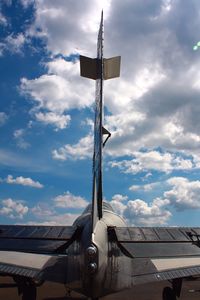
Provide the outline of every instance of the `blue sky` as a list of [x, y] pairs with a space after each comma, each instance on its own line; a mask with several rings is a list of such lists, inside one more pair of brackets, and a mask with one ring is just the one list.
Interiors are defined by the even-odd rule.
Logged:
[[54, 0], [2, 0], [0, 6], [0, 185], [0, 223], [11, 224], [71, 224], [91, 200], [92, 186], [92, 164], [94, 101], [95, 83], [79, 76], [79, 54], [96, 57], [96, 41], [102, 7], [105, 15], [105, 57], [122, 55], [121, 77], [105, 82], [105, 126], [112, 134], [104, 153], [104, 198], [132, 225], [162, 225], [198, 226], [200, 209], [200, 122], [199, 118], [200, 106], [200, 49], [194, 47], [200, 39], [199, 33], [200, 19], [200, 4], [198, 0], [133, 0], [92, 0], [74, 1]]

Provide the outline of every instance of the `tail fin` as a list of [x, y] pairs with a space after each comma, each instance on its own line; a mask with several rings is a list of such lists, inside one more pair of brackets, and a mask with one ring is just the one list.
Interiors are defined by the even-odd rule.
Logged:
[[102, 218], [103, 213], [102, 208], [103, 191], [102, 190], [102, 149], [105, 143], [103, 143], [103, 134], [110, 134], [103, 126], [103, 83], [104, 79], [109, 79], [119, 77], [120, 73], [120, 56], [107, 59], [103, 59], [103, 11], [102, 13], [100, 25], [98, 36], [97, 45], [97, 58], [94, 59], [82, 56], [80, 56], [80, 62], [81, 76], [92, 79], [96, 80], [96, 87], [95, 110], [94, 135], [94, 142], [93, 165], [93, 184], [92, 207], [92, 226], [93, 232], [97, 221]]

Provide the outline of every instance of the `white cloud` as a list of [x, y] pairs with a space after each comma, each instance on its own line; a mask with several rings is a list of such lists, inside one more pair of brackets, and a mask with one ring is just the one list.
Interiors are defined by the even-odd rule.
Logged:
[[85, 208], [88, 203], [85, 199], [80, 196], [76, 196], [72, 194], [68, 191], [62, 195], [57, 196], [54, 200], [54, 202], [56, 207], [69, 208], [77, 208], [77, 209], [81, 208]]
[[[158, 171], [169, 174], [175, 170], [184, 171], [190, 171], [200, 167], [200, 124], [199, 120], [200, 110], [200, 104], [199, 100], [200, 92], [199, 76], [200, 58], [191, 50], [195, 40], [199, 39], [198, 34], [200, 5], [195, 1], [184, 2], [167, 0], [159, 1], [131, 0], [123, 1], [108, 1], [107, 17], [105, 21], [105, 56], [122, 55], [121, 79], [105, 82], [105, 103], [109, 111], [109, 116], [105, 119], [106, 127], [113, 134], [105, 150], [107, 154], [117, 158], [109, 164], [113, 167], [117, 167], [124, 173], [133, 174]], [[33, 101], [33, 111], [37, 120], [46, 124], [51, 124], [58, 129], [64, 129], [71, 121], [67, 117], [71, 109], [81, 109], [91, 106], [93, 102], [94, 82], [79, 77], [79, 61], [67, 61], [62, 58], [55, 58], [56, 53], [68, 56], [79, 53], [93, 57], [96, 52], [96, 39], [101, 7], [106, 4], [99, 0], [91, 1], [84, 0], [79, 3], [72, 1], [66, 4], [65, 1], [42, 1], [35, 1], [36, 13], [34, 23], [27, 33], [31, 36], [36, 36], [44, 39], [47, 50], [52, 60], [45, 64], [46, 74], [34, 79], [22, 78], [20, 87], [22, 92]], [[178, 210], [189, 208], [199, 208], [199, 181], [190, 181], [181, 177], [169, 179], [170, 190], [164, 192], [162, 197], [154, 199], [152, 203], [146, 203], [143, 199], [129, 200], [126, 196], [118, 195], [113, 196], [111, 203], [116, 210], [131, 224], [138, 225], [162, 225], [167, 223], [171, 216], [167, 208], [174, 206]], [[91, 133], [74, 144], [67, 144], [52, 152], [53, 158], [58, 160], [81, 159], [91, 157], [93, 150], [92, 146], [93, 138]], [[87, 203], [85, 199], [66, 193], [55, 198], [56, 207], [74, 207], [80, 202], [83, 207]], [[20, 51], [24, 44], [23, 37], [11, 36], [7, 41], [15, 52]], [[129, 189], [135, 191], [141, 190], [146, 192], [156, 187], [156, 183], [139, 186], [133, 184]], [[60, 217], [53, 212], [49, 212], [55, 217], [51, 220], [51, 224], [60, 223]], [[63, 215], [63, 223], [73, 219], [75, 215]], [[28, 0], [21, 0], [25, 8], [28, 4]], [[41, 214], [41, 210], [37, 208], [34, 213]], [[44, 219], [45, 225], [50, 221]]]
[[115, 211], [125, 219], [128, 224], [133, 225], [145, 226], [162, 225], [166, 224], [169, 220], [172, 214], [166, 207], [169, 203], [169, 200], [164, 200], [157, 198], [154, 199], [152, 203], [149, 204], [141, 199], [129, 200], [127, 196], [119, 195], [114, 195], [110, 203]]
[[171, 177], [167, 182], [171, 187], [172, 185], [172, 189], [165, 192], [164, 193], [163, 198], [169, 201], [171, 205], [175, 206], [177, 210], [192, 209], [200, 208], [200, 181], [198, 180], [194, 181], [190, 181], [186, 178], [182, 177]]
[[55, 128], [56, 131], [60, 129], [64, 129], [65, 128], [69, 125], [71, 118], [69, 115], [60, 115], [53, 112], [44, 113], [40, 112], [39, 112], [35, 114], [36, 119], [41, 122], [45, 124], [50, 124], [54, 126], [55, 126], [56, 130]]
[[73, 223], [79, 215], [77, 214], [67, 213], [65, 214], [57, 214], [51, 215], [51, 217], [48, 216], [48, 218], [43, 216], [44, 217], [37, 221], [29, 221], [24, 225], [38, 225], [55, 226], [65, 226], [72, 225]]
[[113, 199], [110, 203], [115, 212], [123, 217], [124, 209], [125, 211], [126, 205], [124, 203], [114, 200]]
[[20, 0], [20, 1], [22, 5], [25, 9], [29, 7], [29, 6], [34, 4], [35, 0]]
[[50, 206], [46, 204], [39, 204], [35, 206], [31, 209], [31, 212], [37, 217], [41, 219], [48, 218], [54, 215], [55, 213], [54, 209], [52, 207], [48, 207]]
[[62, 208], [70, 209], [68, 208], [77, 209], [84, 209], [87, 204], [88, 204], [85, 199], [79, 196], [75, 196], [69, 192], [66, 193], [62, 195], [60, 195], [53, 199], [53, 203], [50, 205], [47, 203], [40, 203], [31, 209], [31, 211], [36, 218], [36, 220], [34, 221], [29, 221], [28, 224], [31, 225], [35, 224], [42, 225], [52, 225], [50, 226], [59, 225], [72, 225], [76, 218], [77, 218], [81, 215], [77, 213], [61, 213], [57, 211], [57, 209]]
[[64, 113], [64, 111], [76, 108], [81, 109], [89, 106], [93, 103], [92, 88], [92, 83], [81, 78], [79, 74], [79, 61], [72, 62], [59, 58], [45, 64], [48, 70], [48, 74], [45, 74], [35, 79], [29, 80], [26, 78], [22, 78], [20, 87], [21, 93], [30, 97], [34, 100], [36, 105], [37, 109], [45, 109], [51, 112], [55, 113], [60, 114]]
[[[36, 10], [35, 21], [29, 31], [30, 35], [42, 37], [47, 40], [47, 49], [54, 54], [63, 53], [61, 54], [67, 55], [78, 51], [78, 47], [89, 50], [91, 45], [95, 48], [91, 38], [95, 35], [98, 28], [101, 11], [104, 8], [105, 18], [109, 13], [111, 0], [96, 0], [92, 1], [84, 0], [80, 3], [72, 2], [67, 3], [64, 1], [55, 2], [51, 1], [36, 1], [35, 6]], [[74, 25], [74, 20], [78, 21]]]
[[52, 157], [55, 159], [60, 160], [64, 160], [62, 161], [69, 159], [76, 160], [80, 160], [93, 157], [92, 156], [93, 150], [92, 144], [93, 146], [93, 139], [92, 135], [88, 135], [80, 139], [78, 143], [73, 145], [68, 144], [56, 150], [56, 149], [52, 151]]
[[[131, 113], [132, 115], [132, 120], [133, 124], [137, 121], [134, 117], [134, 114], [137, 119], [137, 113], [139, 116], [144, 114], [142, 111], [136, 111], [137, 109], [135, 105], [136, 101], [141, 101], [144, 96], [150, 91], [163, 82], [166, 77], [163, 70], [161, 69], [159, 65], [155, 64], [151, 64], [144, 66], [142, 64], [141, 69], [137, 70], [136, 75], [131, 72], [129, 77], [124, 78], [124, 77], [117, 79], [119, 80], [109, 81], [106, 85], [106, 92], [107, 98], [106, 105], [113, 114], [119, 114], [115, 116], [119, 119], [121, 118], [122, 123], [126, 123], [122, 116], [126, 113], [128, 118], [127, 122], [130, 123]], [[124, 58], [122, 55], [122, 65]]]
[[[113, 207], [129, 224], [134, 225], [150, 226], [157, 225], [163, 225], [167, 223], [172, 215], [169, 209], [174, 207], [177, 211], [181, 211], [191, 209], [200, 209], [200, 180], [190, 180], [186, 178], [182, 177], [171, 177], [170, 179], [166, 180], [163, 184], [172, 188], [165, 191], [161, 197], [154, 198], [152, 202], [148, 203], [141, 199], [131, 200], [127, 199], [127, 197], [121, 195], [113, 198], [110, 202]], [[130, 188], [131, 190], [136, 191], [140, 190], [143, 191], [148, 191], [153, 188], [160, 183], [153, 183], [140, 186], [139, 185], [135, 185]], [[118, 199], [124, 199], [125, 202], [118, 201]]]
[[3, 126], [6, 122], [8, 119], [8, 117], [6, 113], [4, 112], [0, 112], [0, 126]]
[[21, 176], [15, 178], [14, 179], [12, 175], [8, 175], [6, 179], [5, 180], [6, 183], [11, 184], [17, 184], [19, 185], [28, 186], [36, 188], [43, 188], [43, 185], [37, 181], [35, 181], [30, 178], [26, 178]]
[[20, 138], [23, 134], [24, 136], [24, 131], [26, 130], [23, 129], [17, 129], [19, 130], [15, 130], [13, 134], [14, 138]]
[[[36, 113], [41, 109], [61, 115], [65, 112], [75, 108], [81, 109], [93, 105], [93, 82], [79, 77], [79, 61], [67, 61], [63, 58], [59, 58], [55, 55], [69, 56], [79, 53], [93, 57], [96, 52], [96, 34], [98, 30], [101, 9], [104, 8], [105, 16], [105, 57], [122, 54], [122, 62], [121, 79], [105, 82], [105, 103], [111, 115], [106, 118], [106, 126], [112, 131], [112, 137], [106, 150], [108, 154], [118, 157], [125, 155], [133, 156], [135, 152], [142, 148], [149, 150], [161, 147], [166, 154], [180, 152], [192, 156], [197, 155], [200, 147], [199, 122], [200, 105], [199, 100], [200, 91], [198, 87], [200, 59], [192, 50], [193, 43], [198, 37], [196, 28], [200, 25], [198, 16], [199, 6], [195, 1], [181, 5], [181, 1], [173, 2], [169, 0], [145, 2], [140, 0], [121, 2], [117, 0], [115, 2], [98, 0], [92, 1], [83, 0], [78, 6], [75, 2], [70, 3], [47, 1], [35, 1], [35, 21], [26, 33], [28, 37], [32, 36], [41, 38], [45, 43], [47, 49], [52, 59], [45, 64], [48, 73], [34, 79], [22, 78], [21, 83], [21, 91], [29, 97], [34, 100]], [[182, 160], [173, 164], [183, 169], [192, 168], [190, 160]], [[65, 155], [55, 150], [54, 157], [65, 159]], [[172, 168], [165, 154], [165, 163], [164, 170]], [[25, 6], [31, 1], [21, 0]], [[184, 22], [181, 20], [184, 14]], [[182, 24], [182, 28], [177, 24]], [[61, 152], [65, 152], [63, 147]], [[75, 18], [78, 22], [74, 23]], [[184, 38], [182, 32], [185, 32]]]
[[142, 171], [152, 170], [156, 170], [162, 172], [168, 173], [174, 170], [190, 170], [194, 167], [193, 162], [190, 158], [186, 159], [171, 153], [163, 153], [153, 150], [155, 151], [143, 152], [135, 152], [132, 154], [136, 157], [134, 159], [128, 160], [114, 161], [110, 162], [111, 167], [118, 167], [122, 172], [127, 173], [134, 174], [138, 173]]
[[15, 130], [13, 134], [14, 138], [16, 141], [18, 147], [22, 149], [27, 149], [30, 145], [29, 143], [25, 141], [24, 137], [26, 133], [25, 129], [19, 129]]
[[153, 182], [155, 183], [151, 183], [142, 185], [132, 185], [129, 189], [129, 190], [134, 191], [141, 191], [148, 192], [155, 188], [156, 187], [161, 183], [159, 182]]
[[122, 202], [123, 201], [127, 200], [129, 198], [126, 196], [124, 196], [120, 194], [116, 194], [112, 197], [112, 201]]
[[18, 218], [22, 219], [25, 214], [27, 214], [28, 210], [29, 210], [27, 206], [23, 205], [24, 204], [20, 201], [15, 201], [10, 198], [2, 200], [2, 205], [3, 205], [0, 209], [0, 214], [5, 215], [11, 218]]
[[[164, 183], [168, 185], [172, 188], [166, 191], [165, 191], [161, 197], [156, 198], [149, 204], [140, 199], [134, 200], [129, 200], [125, 206], [117, 207], [119, 208], [118, 212], [131, 223], [141, 225], [154, 225], [158, 224], [163, 225], [168, 221], [172, 214], [168, 209], [174, 207], [177, 211], [181, 211], [191, 209], [200, 209], [200, 180], [190, 181], [189, 179], [182, 177], [172, 177]], [[133, 190], [137, 190], [141, 187], [138, 186], [133, 186]], [[150, 185], [145, 185], [141, 188], [143, 188]]]
[[6, 17], [3, 15], [1, 11], [0, 12], [0, 25], [6, 26], [8, 23]]
[[124, 196], [120, 194], [116, 194], [112, 197], [112, 201], [111, 199], [110, 203], [116, 213], [122, 216], [124, 211], [126, 207], [126, 206], [123, 202], [127, 200], [129, 198], [126, 196]]
[[11, 34], [6, 37], [4, 41], [4, 50], [7, 50], [11, 52], [12, 53], [22, 53], [22, 50], [26, 39], [23, 33], [18, 33], [17, 35]]
[[138, 199], [135, 200], [129, 200], [126, 207], [124, 211], [124, 217], [129, 221], [127, 222], [132, 223], [136, 225], [144, 225], [148, 226], [159, 225], [165, 225], [171, 216], [171, 214], [167, 209], [163, 209], [163, 205], [161, 205], [155, 201], [153, 201], [151, 205], [142, 200]]

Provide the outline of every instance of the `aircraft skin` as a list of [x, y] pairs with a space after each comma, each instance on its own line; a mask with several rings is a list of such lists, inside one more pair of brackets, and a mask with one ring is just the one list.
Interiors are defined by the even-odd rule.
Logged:
[[22, 296], [22, 300], [36, 300], [36, 288], [45, 281], [49, 281], [63, 283], [70, 289], [78, 292], [93, 300], [126, 289], [133, 287], [138, 284], [169, 280], [171, 287], [163, 288], [162, 300], [174, 300], [181, 295], [182, 279], [200, 275], [200, 228], [156, 227], [128, 227], [120, 216], [115, 213], [109, 203], [103, 202], [102, 181], [102, 151], [110, 134], [103, 126], [103, 80], [119, 77], [120, 57], [116, 57], [107, 59], [103, 58], [103, 13], [102, 13], [97, 46], [97, 58], [93, 59], [81, 56], [80, 60], [81, 68], [81, 76], [96, 80], [95, 120], [94, 125], [93, 181], [92, 202], [77, 219], [72, 226], [46, 226], [0, 225], [0, 276], [10, 276], [15, 280], [18, 293]]

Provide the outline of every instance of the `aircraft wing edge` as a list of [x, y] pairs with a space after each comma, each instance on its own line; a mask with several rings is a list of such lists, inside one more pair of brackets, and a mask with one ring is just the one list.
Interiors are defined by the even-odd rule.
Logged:
[[200, 266], [192, 266], [194, 267], [190, 267], [177, 269], [166, 270], [161, 272], [157, 272], [146, 274], [142, 274], [138, 275], [136, 274], [132, 276], [132, 285], [144, 284], [146, 283], [159, 281], [163, 281], [170, 280], [178, 278], [186, 278], [191, 276], [198, 275], [200, 276]]
[[50, 262], [55, 257], [48, 255], [19, 252], [9, 251], [0, 251], [0, 273], [2, 273], [8, 275], [18, 275], [31, 278], [34, 279], [41, 279], [42, 274], [43, 276], [43, 271]]
[[40, 276], [39, 275], [40, 271], [36, 269], [19, 266], [8, 264], [0, 263], [0, 273], [4, 273], [2, 274], [10, 276], [13, 275], [17, 275], [30, 278], [32, 279], [36, 279], [38, 280]]

